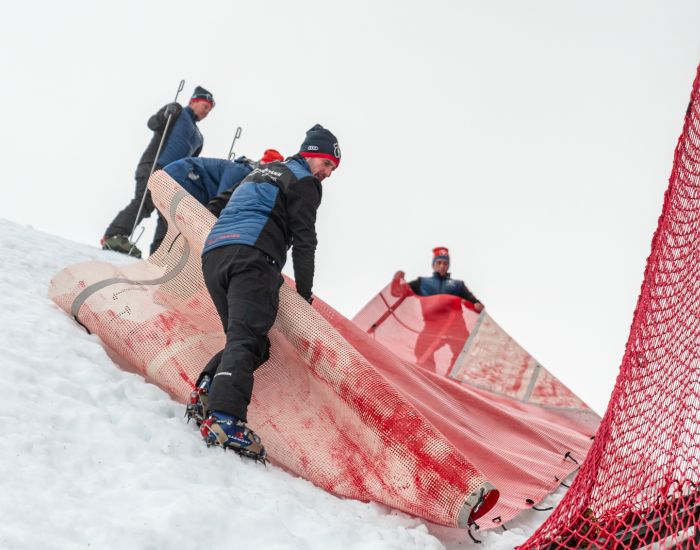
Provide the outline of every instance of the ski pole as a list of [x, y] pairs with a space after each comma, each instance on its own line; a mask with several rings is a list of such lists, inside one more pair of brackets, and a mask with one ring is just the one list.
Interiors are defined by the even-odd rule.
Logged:
[[228, 160], [232, 160], [234, 157], [234, 146], [236, 142], [236, 140], [240, 137], [242, 132], [242, 127], [238, 126], [235, 133], [230, 149], [228, 156]]
[[[149, 179], [153, 173], [168, 131], [172, 117], [172, 113], [170, 113], [167, 118], [165, 127], [153, 162], [149, 174]], [[131, 246], [129, 253], [130, 255], [138, 239], [136, 241], [132, 241], [133, 235], [140, 221], [139, 217], [142, 211], [148, 191], [147, 185], [142, 196], [142, 198], [129, 239]], [[175, 97], [174, 102], [176, 102], [179, 95], [183, 89], [186, 81], [182, 79], [179, 84]], [[143, 234], [143, 230], [139, 237]]]

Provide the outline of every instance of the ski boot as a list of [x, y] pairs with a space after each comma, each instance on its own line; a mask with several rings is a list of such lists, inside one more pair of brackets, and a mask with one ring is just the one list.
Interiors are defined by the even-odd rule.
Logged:
[[211, 382], [210, 376], [205, 375], [202, 379], [197, 387], [190, 393], [189, 400], [186, 406], [185, 416], [188, 422], [193, 419], [198, 427], [201, 425], [205, 418], [207, 412], [208, 398], [208, 393]]
[[267, 462], [266, 452], [259, 437], [243, 422], [234, 416], [212, 410], [212, 414], [203, 421], [200, 427], [200, 432], [208, 447], [214, 445], [231, 450], [244, 457], [252, 459], [263, 464]]
[[137, 247], [130, 242], [128, 237], [123, 235], [115, 235], [111, 236], [104, 236], [101, 240], [102, 250], [110, 250], [138, 258], [142, 258], [142, 253]]

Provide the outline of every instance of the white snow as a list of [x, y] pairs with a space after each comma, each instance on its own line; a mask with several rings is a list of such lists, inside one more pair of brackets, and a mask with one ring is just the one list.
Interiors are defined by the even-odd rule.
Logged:
[[[0, 549], [75, 548], [209, 550], [229, 548], [300, 549], [427, 549], [475, 547], [464, 531], [439, 527], [380, 505], [338, 498], [274, 466], [265, 467], [214, 448], [206, 448], [195, 428], [183, 420], [184, 407], [137, 375], [120, 370], [107, 355], [97, 336], [89, 335], [46, 296], [50, 278], [63, 267], [82, 261], [101, 260], [124, 264], [133, 260], [124, 256], [69, 241], [0, 219], [0, 298], [1, 320], [0, 434]], [[530, 511], [506, 528], [474, 535], [485, 542], [480, 548], [512, 548], [525, 540], [548, 514]], [[562, 498], [561, 490], [541, 504], [546, 507]]]

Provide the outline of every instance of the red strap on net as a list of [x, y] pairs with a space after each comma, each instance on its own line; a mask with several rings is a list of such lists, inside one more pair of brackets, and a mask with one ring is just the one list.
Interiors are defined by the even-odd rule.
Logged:
[[674, 163], [659, 225], [653, 239], [644, 279], [616, 386], [592, 448], [575, 481], [560, 505], [540, 528], [521, 548], [639, 548], [656, 542], [656, 547], [700, 547], [700, 500], [698, 496], [700, 477], [700, 220], [700, 71], [698, 67], [684, 126], [675, 151]]

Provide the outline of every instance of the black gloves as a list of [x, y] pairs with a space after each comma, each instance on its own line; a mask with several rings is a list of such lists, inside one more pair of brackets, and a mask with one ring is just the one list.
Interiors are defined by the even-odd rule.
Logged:
[[211, 213], [217, 218], [219, 218], [222, 209], [220, 204], [217, 204], [217, 202], [213, 200], [206, 205], [206, 209]]
[[180, 104], [176, 103], [171, 103], [166, 106], [166, 107], [164, 111], [164, 116], [167, 121], [168, 116], [169, 117], [178, 115], [181, 111], [182, 110], [182, 106]]
[[167, 121], [170, 117], [177, 117], [182, 110], [182, 106], [175, 102], [165, 105], [167, 106], [161, 108], [158, 112], [150, 117], [147, 124], [149, 129], [155, 132], [163, 132], [165, 129]]
[[226, 196], [218, 195], [209, 201], [207, 205], [206, 204], [206, 209], [210, 212], [218, 219], [223, 209], [226, 205], [230, 196]]

